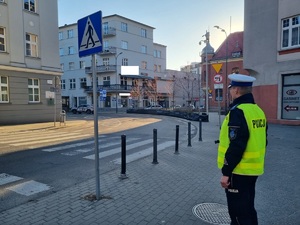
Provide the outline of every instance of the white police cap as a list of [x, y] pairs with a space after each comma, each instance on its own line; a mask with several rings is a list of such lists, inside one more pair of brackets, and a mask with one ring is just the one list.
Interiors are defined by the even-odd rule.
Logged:
[[228, 87], [229, 88], [233, 86], [238, 86], [243, 87], [252, 86], [253, 82], [257, 79], [255, 78], [247, 75], [239, 74], [231, 74], [227, 76], [229, 77], [228, 78], [232, 81], [231, 82]]

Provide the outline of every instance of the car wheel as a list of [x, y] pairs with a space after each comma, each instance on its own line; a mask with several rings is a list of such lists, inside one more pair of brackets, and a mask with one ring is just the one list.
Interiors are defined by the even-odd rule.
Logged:
[[88, 109], [86, 112], [87, 114], [91, 114], [91, 110]]
[[72, 112], [74, 114], [78, 113], [77, 112], [77, 110], [73, 109]]

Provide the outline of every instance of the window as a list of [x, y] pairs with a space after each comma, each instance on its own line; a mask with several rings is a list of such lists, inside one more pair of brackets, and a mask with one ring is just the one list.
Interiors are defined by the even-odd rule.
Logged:
[[158, 65], [154, 64], [154, 72], [157, 72], [157, 66]]
[[161, 58], [161, 51], [157, 51], [157, 58]]
[[75, 65], [74, 62], [69, 62], [69, 70], [74, 70], [75, 69]]
[[128, 32], [128, 27], [127, 23], [125, 23], [121, 22], [121, 31]]
[[87, 103], [87, 97], [78, 97], [79, 103], [79, 105], [86, 105]]
[[124, 49], [128, 49], [128, 42], [126, 41], [122, 41], [121, 44], [121, 48]]
[[61, 70], [64, 71], [64, 63], [61, 63], [60, 66], [61, 66]]
[[68, 38], [73, 38], [73, 28], [72, 30], [68, 30], [67, 33]]
[[9, 102], [8, 84], [8, 77], [4, 76], [0, 76], [0, 103], [5, 103]]
[[215, 89], [215, 101], [222, 101], [223, 99], [223, 89]]
[[61, 89], [64, 90], [66, 89], [66, 84], [65, 79], [62, 79], [61, 82]]
[[141, 29], [141, 37], [147, 38], [147, 30], [142, 28]]
[[128, 66], [128, 58], [122, 58], [122, 66]]
[[141, 53], [142, 53], [146, 54], [147, 52], [147, 46], [143, 45], [141, 47]]
[[106, 86], [110, 86], [110, 76], [106, 76], [108, 77], [103, 77], [103, 85]]
[[102, 26], [103, 28], [103, 34], [108, 34], [109, 29], [108, 24], [108, 22], [104, 22]]
[[36, 12], [36, 0], [24, 0], [24, 9], [29, 11], [32, 12]]
[[5, 40], [5, 29], [4, 27], [0, 27], [0, 52], [4, 52], [6, 51]]
[[103, 58], [102, 61], [104, 66], [108, 66], [109, 64], [109, 58]]
[[80, 78], [80, 88], [85, 88], [86, 86], [86, 78]]
[[38, 41], [37, 43], [38, 39], [37, 36], [33, 34], [26, 33], [26, 56], [38, 57]]
[[233, 67], [231, 73], [234, 74], [234, 73], [238, 74], [239, 72], [239, 67]]
[[75, 54], [75, 48], [73, 46], [69, 46], [71, 47], [68, 47], [68, 54], [70, 55]]
[[80, 61], [80, 69], [85, 69], [85, 61]]
[[34, 79], [28, 79], [28, 90], [29, 98], [29, 102], [33, 103], [38, 102], [40, 102], [40, 92], [39, 83], [39, 79], [38, 79], [32, 78]]
[[63, 38], [63, 32], [59, 32], [59, 40], [62, 40]]
[[147, 62], [146, 61], [142, 61], [141, 66], [142, 69], [147, 69]]
[[284, 48], [300, 47], [300, 15], [298, 15], [293, 17], [284, 19], [282, 21], [282, 38], [281, 47]]
[[0, 3], [4, 3], [4, 0], [0, 0]]
[[61, 48], [59, 50], [59, 55], [62, 56], [64, 55], [64, 50], [65, 49]]
[[69, 88], [70, 86], [70, 89], [76, 89], [76, 81], [74, 77], [73, 79], [69, 79], [70, 84]]
[[161, 72], [161, 65], [158, 65], [157, 70], [157, 72]]

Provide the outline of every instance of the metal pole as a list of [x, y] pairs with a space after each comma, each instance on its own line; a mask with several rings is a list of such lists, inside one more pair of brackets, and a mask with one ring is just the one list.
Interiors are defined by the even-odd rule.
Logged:
[[202, 120], [200, 117], [199, 122], [199, 141], [202, 141]]
[[153, 160], [152, 164], [158, 164], [157, 157], [157, 129], [153, 129]]
[[228, 101], [228, 92], [227, 83], [227, 79], [228, 73], [227, 75], [228, 70], [227, 72], [228, 64], [228, 45], [227, 34], [225, 30], [223, 29], [226, 36], [226, 60], [225, 65], [226, 63], [225, 78], [225, 86], [224, 91], [226, 88], [225, 103], [225, 114], [227, 114], [228, 106], [227, 107]]
[[205, 58], [206, 56], [206, 112], [208, 116], [208, 104], [209, 106], [208, 101], [208, 50], [209, 38], [209, 34], [210, 33], [206, 32], [206, 51], [205, 56], [206, 54]]
[[126, 135], [121, 135], [121, 173], [119, 178], [121, 179], [125, 179], [128, 178], [126, 174]]
[[220, 89], [219, 87], [217, 92], [218, 96], [218, 108], [219, 122], [219, 126], [221, 129], [221, 121], [220, 116], [221, 112], [220, 107], [220, 92], [219, 94]]
[[122, 52], [120, 52], [115, 58], [116, 73], [116, 85], [115, 83], [116, 91], [115, 89], [116, 93], [116, 113], [118, 113], [118, 95], [117, 91], [118, 87], [118, 72], [117, 59], [119, 56], [120, 55], [124, 53]]
[[176, 125], [176, 129], [175, 144], [175, 153], [173, 154], [179, 154], [178, 148], [179, 146], [179, 125]]
[[97, 96], [97, 88], [96, 69], [96, 54], [93, 54], [92, 57], [92, 67], [93, 87], [93, 95], [94, 115], [94, 138], [95, 144], [94, 142], [95, 152], [95, 164], [96, 184], [96, 199], [99, 200], [100, 198], [100, 181], [99, 162], [99, 154], [98, 135], [98, 115]]
[[188, 147], [192, 147], [191, 142], [191, 122], [188, 122]]

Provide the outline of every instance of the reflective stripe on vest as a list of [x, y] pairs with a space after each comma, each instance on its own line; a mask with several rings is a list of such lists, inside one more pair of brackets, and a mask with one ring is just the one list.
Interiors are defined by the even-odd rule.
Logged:
[[[255, 104], [241, 104], [236, 107], [243, 111], [247, 124], [249, 132], [249, 137], [247, 145], [241, 161], [235, 168], [233, 171], [234, 174], [247, 175], [259, 175], [263, 174], [264, 170], [264, 160], [266, 148], [266, 118], [264, 112]], [[225, 118], [222, 125], [219, 139], [220, 141], [218, 151], [218, 168], [222, 168], [224, 164], [225, 156], [227, 150], [229, 146], [230, 142], [228, 131], [229, 130], [228, 125], [230, 111]]]

